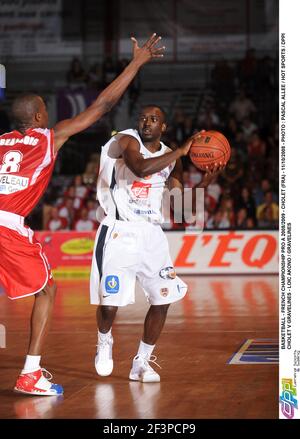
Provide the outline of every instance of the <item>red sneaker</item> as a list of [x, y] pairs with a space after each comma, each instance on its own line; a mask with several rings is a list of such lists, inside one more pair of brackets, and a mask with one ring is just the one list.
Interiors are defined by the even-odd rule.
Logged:
[[[45, 369], [40, 368], [37, 371], [19, 375], [14, 390], [16, 392], [25, 394], [45, 396], [55, 396], [63, 394], [63, 387], [60, 385], [51, 383], [52, 375]], [[43, 375], [43, 371], [48, 374], [48, 378]]]

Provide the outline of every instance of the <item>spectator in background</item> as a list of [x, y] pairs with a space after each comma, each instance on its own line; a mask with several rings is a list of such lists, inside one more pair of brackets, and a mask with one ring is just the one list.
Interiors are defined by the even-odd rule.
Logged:
[[189, 175], [190, 183], [192, 184], [192, 188], [193, 187], [199, 183], [201, 182], [201, 172], [192, 164], [190, 164], [189, 167]]
[[228, 163], [224, 170], [222, 175], [223, 179], [224, 182], [227, 187], [235, 187], [236, 191], [241, 184], [241, 181], [244, 175], [244, 171], [242, 162], [235, 148], [231, 148], [231, 158]]
[[237, 130], [235, 135], [233, 139], [231, 141], [231, 146], [236, 149], [239, 156], [244, 165], [248, 160], [248, 154], [247, 145], [245, 141], [244, 140], [244, 136], [242, 131], [241, 130]]
[[225, 129], [225, 133], [228, 138], [231, 139], [235, 137], [238, 130], [238, 124], [235, 118], [236, 117], [231, 116], [228, 121], [227, 125]]
[[98, 91], [101, 89], [103, 80], [102, 75], [102, 68], [100, 64], [99, 63], [95, 63], [90, 69], [87, 80], [88, 81], [88, 85], [89, 87]]
[[70, 186], [67, 190], [65, 195], [73, 199], [73, 207], [75, 210], [76, 211], [82, 208], [84, 203], [82, 198], [76, 196], [76, 187], [74, 186]]
[[238, 210], [236, 218], [236, 227], [239, 229], [246, 229], [247, 227], [247, 210], [244, 208], [242, 208]]
[[233, 199], [229, 197], [223, 197], [223, 198], [221, 201], [221, 205], [219, 210], [223, 213], [223, 218], [227, 219], [229, 224], [229, 227], [234, 227], [235, 225], [235, 220], [234, 203]]
[[183, 171], [182, 176], [183, 184], [184, 188], [192, 188], [193, 186], [193, 185], [190, 179], [190, 175], [189, 171]]
[[97, 227], [96, 223], [90, 219], [88, 217], [88, 210], [85, 208], [83, 208], [80, 213], [80, 215], [79, 219], [75, 222], [74, 229], [77, 231], [91, 231], [96, 229]]
[[98, 204], [99, 205], [97, 201], [92, 199], [89, 199], [86, 204], [86, 205], [88, 212], [88, 219], [93, 220], [91, 221], [95, 222], [97, 221], [96, 214], [98, 208]]
[[251, 229], [255, 228], [255, 223], [253, 219], [251, 218], [247, 218], [246, 223], [246, 227], [247, 229]]
[[210, 104], [207, 108], [200, 110], [197, 121], [198, 126], [202, 127], [201, 128], [201, 129], [210, 130], [217, 129], [220, 125], [220, 119], [218, 115], [212, 105], [210, 107]]
[[83, 199], [85, 199], [88, 195], [88, 189], [83, 183], [83, 179], [82, 175], [78, 174], [74, 179], [75, 194], [75, 198], [76, 197]]
[[225, 229], [230, 227], [230, 223], [227, 217], [226, 218], [226, 214], [220, 210], [218, 210], [214, 215], [207, 220], [206, 227], [208, 229]]
[[268, 228], [272, 229], [276, 227], [278, 227], [278, 222], [279, 221], [274, 218], [274, 213], [271, 205], [265, 205], [261, 210], [258, 217], [258, 227], [261, 228]]
[[278, 225], [279, 213], [279, 208], [278, 204], [274, 202], [273, 197], [273, 195], [271, 191], [269, 191], [265, 193], [264, 202], [257, 207], [257, 212], [258, 226], [261, 227], [273, 227], [277, 225]]
[[254, 222], [256, 218], [256, 209], [255, 202], [248, 188], [247, 187], [243, 187], [239, 198], [237, 201], [237, 206], [239, 210], [244, 209], [246, 210], [246, 216], [253, 219]]
[[87, 75], [79, 59], [78, 58], [74, 58], [71, 63], [69, 71], [67, 73], [67, 79], [68, 85], [72, 88], [84, 88], [86, 87]]
[[54, 231], [65, 230], [68, 228], [68, 223], [66, 219], [67, 218], [60, 217], [58, 211], [57, 207], [52, 207], [50, 214], [50, 219], [47, 224], [46, 229], [47, 230], [54, 232]]
[[230, 104], [229, 111], [235, 118], [238, 122], [240, 122], [244, 119], [249, 117], [254, 113], [257, 111], [255, 106], [253, 102], [246, 96], [245, 92], [242, 88], [233, 102]]
[[67, 220], [68, 226], [71, 230], [74, 221], [75, 215], [75, 210], [73, 204], [73, 199], [70, 197], [65, 197], [62, 204], [58, 207], [58, 213], [61, 218], [65, 218]]
[[207, 188], [205, 192], [211, 197], [212, 197], [216, 204], [218, 203], [222, 192], [221, 187], [218, 182], [218, 177], [216, 177]]
[[266, 144], [261, 138], [258, 132], [254, 131], [251, 135], [247, 146], [248, 152], [248, 156], [250, 160], [259, 161], [262, 165], [264, 157], [266, 153]]
[[277, 203], [278, 201], [278, 197], [272, 189], [272, 187], [270, 181], [267, 179], [263, 179], [260, 184], [260, 187], [255, 189], [255, 202], [256, 206], [263, 204], [265, 197], [265, 196], [267, 192], [271, 192], [272, 193], [272, 197]]
[[249, 141], [251, 137], [254, 132], [257, 132], [258, 128], [256, 124], [248, 117], [246, 117], [243, 121], [241, 127], [241, 129], [243, 133], [243, 137], [245, 142], [249, 142]]

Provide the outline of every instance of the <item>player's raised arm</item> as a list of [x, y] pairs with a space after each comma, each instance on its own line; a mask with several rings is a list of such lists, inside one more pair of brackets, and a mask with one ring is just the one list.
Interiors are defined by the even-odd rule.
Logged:
[[73, 118], [62, 121], [56, 124], [54, 128], [55, 136], [55, 150], [58, 151], [61, 146], [67, 141], [69, 137], [86, 129], [98, 120], [114, 106], [120, 98], [141, 67], [143, 65], [152, 59], [163, 57], [163, 52], [166, 47], [156, 47], [161, 38], [153, 34], [143, 46], [139, 48], [137, 40], [133, 37], [131, 39], [133, 43], [133, 58], [129, 65], [124, 70], [112, 83], [101, 92], [93, 104], [84, 111]]

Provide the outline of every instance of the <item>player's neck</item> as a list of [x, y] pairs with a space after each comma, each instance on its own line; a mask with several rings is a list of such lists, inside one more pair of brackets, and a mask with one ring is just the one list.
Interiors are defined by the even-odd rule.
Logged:
[[148, 142], [143, 142], [144, 146], [152, 153], [158, 152], [161, 148], [160, 139], [157, 140]]
[[32, 129], [43, 128], [37, 124], [32, 123], [30, 124], [24, 124], [18, 125], [16, 126], [16, 130], [22, 134], [25, 134], [27, 130]]
[[16, 130], [22, 134], [25, 134], [28, 129], [33, 128], [35, 127], [28, 125], [23, 124], [25, 125], [18, 125], [16, 128]]

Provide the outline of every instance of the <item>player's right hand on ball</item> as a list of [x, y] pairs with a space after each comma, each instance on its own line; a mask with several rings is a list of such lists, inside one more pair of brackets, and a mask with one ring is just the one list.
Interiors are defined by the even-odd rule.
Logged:
[[133, 59], [141, 65], [142, 65], [154, 58], [161, 58], [164, 56], [163, 53], [165, 50], [165, 46], [157, 47], [157, 45], [161, 39], [161, 37], [156, 35], [155, 32], [146, 42], [142, 47], [139, 47], [137, 41], [134, 37], [130, 37], [133, 43]]
[[182, 150], [182, 155], [185, 156], [188, 154], [194, 140], [195, 139], [201, 135], [200, 133], [203, 133], [206, 130], [202, 130], [199, 134], [199, 132], [196, 133], [189, 138], [188, 139], [180, 148], [181, 152]]

